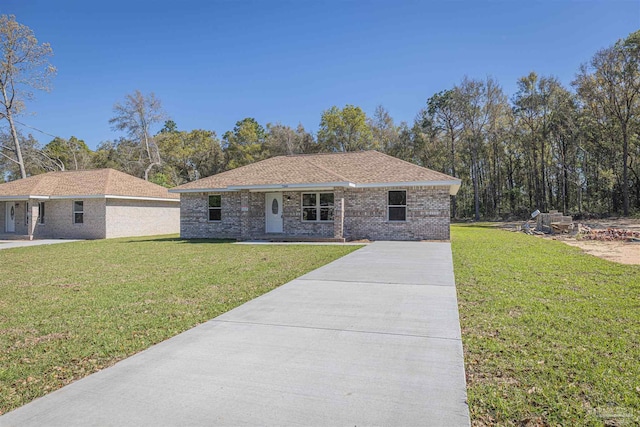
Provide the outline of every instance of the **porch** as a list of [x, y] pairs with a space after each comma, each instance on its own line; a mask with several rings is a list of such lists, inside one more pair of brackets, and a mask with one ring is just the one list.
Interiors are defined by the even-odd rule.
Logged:
[[0, 201], [0, 240], [33, 240], [36, 225], [40, 215], [39, 208], [39, 202], [30, 198], [7, 198]]
[[312, 242], [335, 243], [346, 243], [346, 238], [332, 237], [306, 236], [296, 236], [277, 234], [265, 234], [261, 235], [252, 236], [246, 239], [242, 239], [242, 241], [255, 241], [278, 242]]
[[15, 241], [28, 240], [32, 240], [32, 235], [30, 239], [30, 236], [25, 234], [7, 233], [0, 233], [0, 241]]

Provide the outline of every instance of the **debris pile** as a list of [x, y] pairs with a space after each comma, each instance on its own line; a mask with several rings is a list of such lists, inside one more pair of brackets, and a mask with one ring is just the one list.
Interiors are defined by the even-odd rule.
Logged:
[[521, 231], [527, 234], [532, 235], [537, 234], [541, 235], [545, 233], [536, 231], [532, 228], [529, 222], [530, 221], [526, 221], [522, 226], [517, 226], [513, 231], [521, 232], [519, 231]]
[[578, 233], [582, 239], [588, 240], [609, 241], [629, 241], [633, 242], [640, 241], [640, 231], [635, 231], [615, 228], [599, 229], [594, 229], [588, 226], [582, 224], [578, 224]]
[[551, 235], [568, 234], [568, 237], [585, 240], [604, 241], [623, 241], [635, 243], [640, 243], [640, 231], [611, 227], [605, 228], [598, 226], [598, 228], [580, 223], [574, 223], [572, 217], [563, 215], [563, 214], [553, 210], [547, 213], [542, 213], [536, 209], [531, 215], [530, 219], [521, 225], [516, 226], [512, 231], [523, 232], [530, 235]]

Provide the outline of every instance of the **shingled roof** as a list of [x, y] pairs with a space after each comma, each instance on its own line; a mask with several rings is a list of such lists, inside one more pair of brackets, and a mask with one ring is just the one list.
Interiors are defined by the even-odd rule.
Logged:
[[436, 185], [449, 186], [451, 194], [455, 194], [460, 186], [460, 179], [416, 165], [376, 151], [357, 152], [279, 156], [234, 169], [173, 188], [170, 192], [225, 191], [252, 189], [311, 188], [324, 186], [331, 187], [384, 187], [402, 185]]
[[0, 185], [0, 199], [39, 197], [51, 198], [88, 197], [120, 197], [142, 199], [179, 199], [179, 195], [169, 193], [166, 188], [158, 185], [113, 169], [96, 169], [90, 170], [51, 172], [33, 176]]

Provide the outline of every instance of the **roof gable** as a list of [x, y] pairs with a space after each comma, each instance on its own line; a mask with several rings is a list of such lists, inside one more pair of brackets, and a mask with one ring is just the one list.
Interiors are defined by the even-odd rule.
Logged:
[[281, 156], [271, 158], [182, 185], [170, 190], [177, 192], [216, 190], [232, 190], [262, 187], [280, 188], [292, 186], [318, 186], [322, 185], [333, 186], [356, 187], [406, 185], [439, 185], [450, 186], [452, 191], [456, 192], [461, 182], [457, 178], [410, 163], [376, 151]]
[[46, 173], [6, 183], [0, 185], [0, 197], [37, 196], [44, 196], [54, 198], [89, 196], [111, 196], [133, 198], [172, 199], [179, 199], [178, 195], [169, 193], [167, 189], [161, 186], [113, 169], [96, 169], [92, 170], [86, 170], [55, 172]]

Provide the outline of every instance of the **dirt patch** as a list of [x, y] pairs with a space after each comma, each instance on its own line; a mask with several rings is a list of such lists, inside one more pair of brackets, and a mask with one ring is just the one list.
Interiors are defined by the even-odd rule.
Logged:
[[593, 228], [600, 228], [604, 229], [609, 228], [617, 228], [630, 230], [635, 231], [640, 231], [640, 219], [628, 218], [611, 218], [607, 219], [593, 221], [588, 220], [582, 221], [574, 221], [579, 222], [589, 226]]
[[16, 342], [12, 347], [15, 349], [22, 348], [31, 347], [39, 344], [48, 342], [56, 340], [65, 340], [70, 338], [72, 334], [66, 333], [51, 333], [46, 335], [34, 337], [28, 337], [21, 341]]
[[77, 289], [78, 288], [81, 286], [80, 284], [65, 283], [57, 285], [58, 287], [63, 288]]
[[[640, 243], [635, 242], [617, 241], [604, 241], [580, 239], [579, 236], [575, 236], [564, 234], [558, 234], [556, 235], [534, 235], [537, 237], [560, 241], [568, 245], [580, 248], [586, 253], [611, 261], [623, 264], [636, 265], [640, 265]], [[574, 221], [574, 225], [580, 223], [596, 230], [604, 230], [610, 228], [621, 229], [635, 231], [640, 231], [640, 219], [618, 218], [608, 218], [610, 219], [596, 220]], [[524, 222], [517, 223], [503, 223], [498, 225], [499, 228], [511, 231], [519, 230]], [[531, 227], [535, 227], [534, 223]]]
[[571, 246], [578, 247], [586, 253], [608, 260], [624, 264], [640, 265], [640, 243], [635, 243], [616, 241], [603, 241], [581, 240], [573, 238], [566, 238], [560, 237], [556, 239]]

